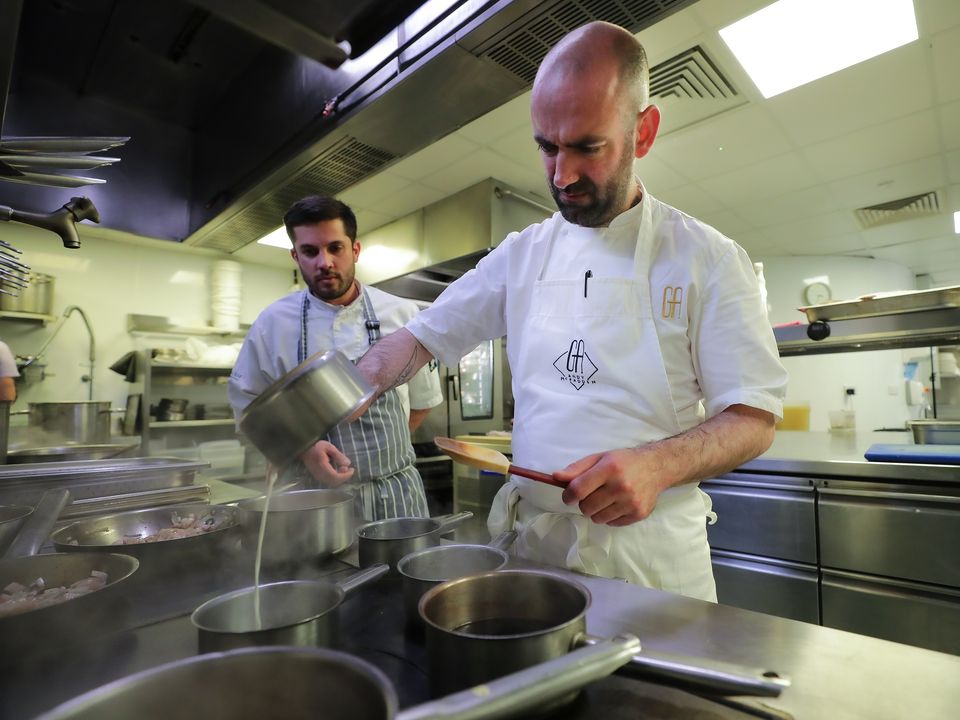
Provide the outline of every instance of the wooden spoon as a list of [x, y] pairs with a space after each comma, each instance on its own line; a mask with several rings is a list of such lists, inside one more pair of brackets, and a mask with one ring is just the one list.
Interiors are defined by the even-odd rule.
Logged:
[[464, 464], [486, 470], [506, 475], [513, 474], [562, 488], [566, 487], [566, 483], [556, 480], [552, 475], [513, 465], [506, 456], [496, 450], [472, 443], [464, 442], [444, 437], [435, 437], [434, 441], [441, 451], [453, 459]]

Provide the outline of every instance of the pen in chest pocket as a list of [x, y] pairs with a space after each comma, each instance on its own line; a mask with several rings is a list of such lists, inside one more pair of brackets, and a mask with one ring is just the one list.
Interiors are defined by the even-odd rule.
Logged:
[[588, 281], [593, 275], [592, 270], [586, 270], [584, 274], [584, 298], [586, 298], [588, 293]]

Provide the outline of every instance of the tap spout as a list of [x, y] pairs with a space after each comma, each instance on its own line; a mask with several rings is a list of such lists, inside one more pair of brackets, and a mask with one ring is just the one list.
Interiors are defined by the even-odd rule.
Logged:
[[100, 222], [99, 213], [91, 200], [85, 197], [73, 197], [58, 210], [45, 214], [20, 211], [4, 206], [0, 206], [0, 220], [14, 221], [49, 230], [59, 235], [65, 248], [74, 249], [81, 247], [75, 224], [83, 220], [90, 220], [96, 223]]

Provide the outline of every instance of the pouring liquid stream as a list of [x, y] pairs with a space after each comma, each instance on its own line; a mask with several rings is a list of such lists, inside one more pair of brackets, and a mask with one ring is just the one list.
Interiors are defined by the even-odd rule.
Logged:
[[264, 504], [259, 526], [258, 539], [256, 548], [254, 574], [254, 625], [256, 630], [262, 629], [262, 624], [260, 594], [260, 572], [262, 556], [262, 550], [265, 534], [265, 530], [270, 501], [278, 472], [272, 465], [268, 470], [266, 478], [267, 482]]

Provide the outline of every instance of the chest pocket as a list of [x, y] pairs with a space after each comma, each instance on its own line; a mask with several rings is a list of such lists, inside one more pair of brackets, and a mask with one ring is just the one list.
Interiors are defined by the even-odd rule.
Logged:
[[652, 314], [648, 304], [641, 302], [640, 288], [631, 278], [615, 278], [594, 277], [586, 278], [581, 277], [575, 280], [551, 280], [538, 282], [532, 315], [543, 318], [630, 318], [650, 319]]

